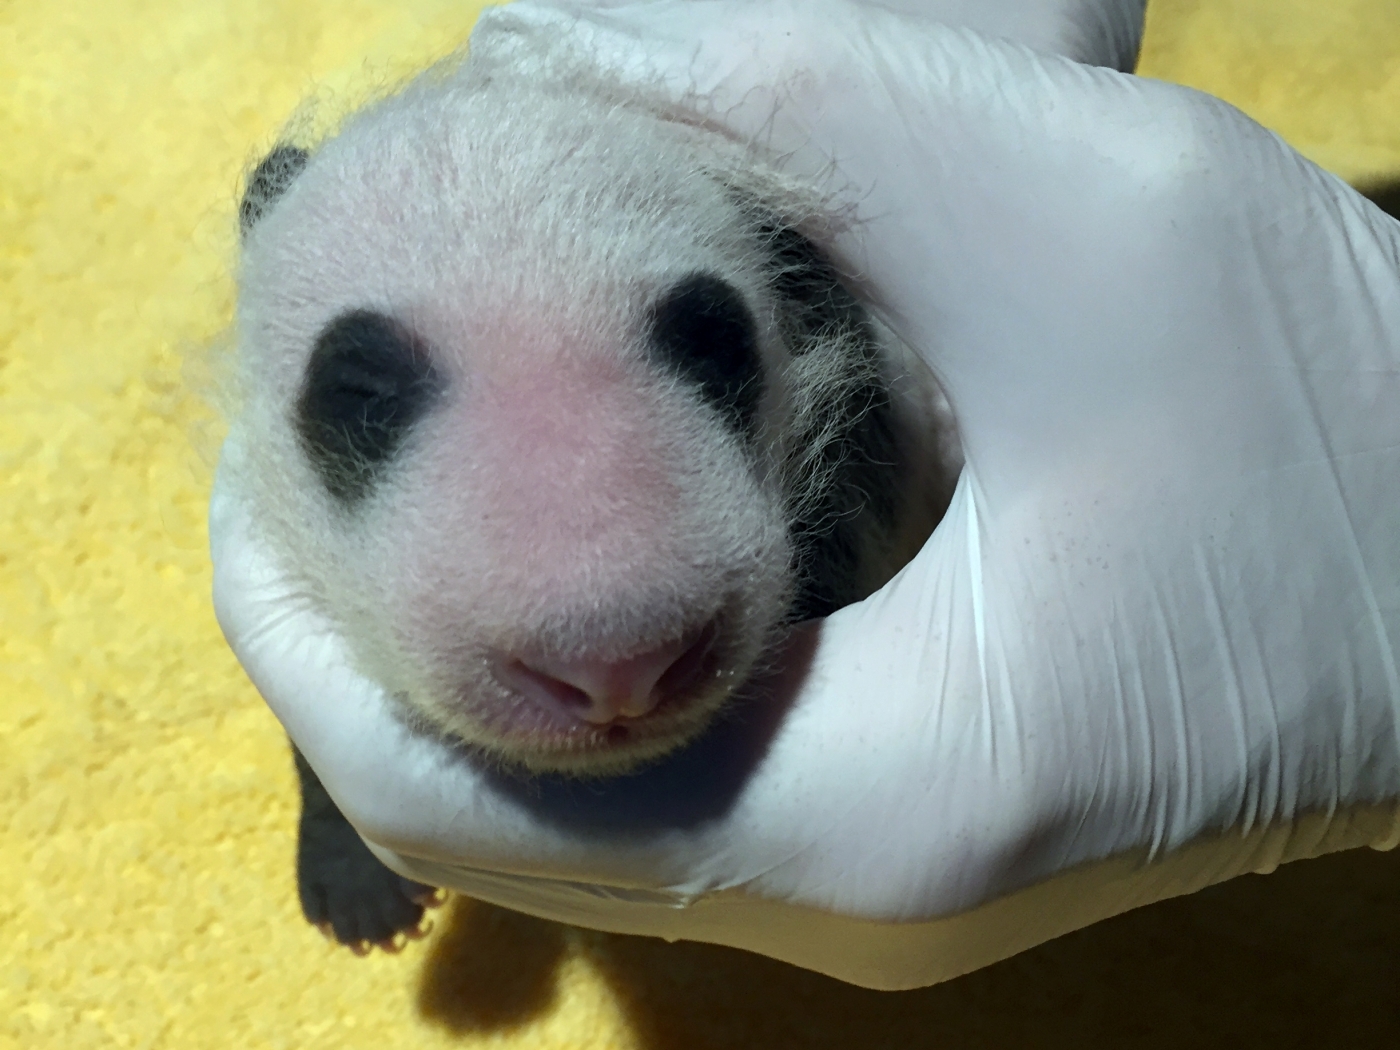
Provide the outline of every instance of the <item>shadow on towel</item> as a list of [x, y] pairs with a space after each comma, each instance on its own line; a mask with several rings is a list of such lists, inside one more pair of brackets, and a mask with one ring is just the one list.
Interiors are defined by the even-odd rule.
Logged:
[[1356, 186], [1358, 191], [1391, 216], [1400, 219], [1400, 175], [1390, 180]]

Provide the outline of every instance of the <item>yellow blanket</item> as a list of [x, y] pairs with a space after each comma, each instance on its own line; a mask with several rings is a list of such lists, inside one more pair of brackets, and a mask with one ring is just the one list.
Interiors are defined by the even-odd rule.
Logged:
[[[1400, 1030], [1400, 853], [1335, 855], [1135, 912], [936, 989], [892, 995], [866, 992], [735, 951], [578, 932], [459, 900], [438, 916], [435, 934], [396, 957], [356, 958], [323, 942], [299, 917], [291, 875], [296, 792], [282, 734], [223, 646], [211, 613], [203, 515], [218, 424], [191, 392], [190, 351], [215, 343], [230, 318], [238, 177], [306, 97], [319, 90], [330, 110], [452, 48], [482, 5], [476, 0], [13, 0], [0, 4], [0, 748], [0, 1048], [535, 1048], [1233, 1046], [1387, 1046]], [[1395, 0], [1154, 0], [1142, 72], [1223, 94], [1344, 177], [1376, 185], [1400, 178], [1400, 4]]]

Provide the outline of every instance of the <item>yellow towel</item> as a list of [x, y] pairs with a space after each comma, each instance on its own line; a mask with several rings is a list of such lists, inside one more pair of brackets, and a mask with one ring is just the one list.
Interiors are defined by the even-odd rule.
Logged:
[[[731, 950], [582, 933], [460, 901], [438, 916], [435, 934], [396, 957], [356, 958], [323, 942], [299, 917], [291, 878], [296, 792], [281, 733], [224, 648], [211, 614], [203, 516], [210, 468], [194, 447], [217, 442], [217, 425], [189, 391], [186, 356], [216, 341], [231, 316], [235, 193], [240, 174], [308, 95], [319, 92], [326, 113], [450, 49], [468, 31], [478, 0], [16, 0], [0, 4], [0, 847], [0, 1048], [301, 1048], [502, 1047], [673, 1050], [718, 1047], [1384, 1046], [1394, 1042], [1400, 1013], [1400, 853], [1337, 855], [1141, 910], [936, 989], [893, 995], [866, 992]], [[1378, 183], [1400, 177], [1400, 4], [1395, 0], [1154, 0], [1143, 72], [1200, 86], [1235, 102], [1343, 176]]]

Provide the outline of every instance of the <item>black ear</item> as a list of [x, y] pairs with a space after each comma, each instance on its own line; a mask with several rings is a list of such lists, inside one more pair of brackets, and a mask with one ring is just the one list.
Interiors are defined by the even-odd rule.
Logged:
[[799, 229], [798, 225], [749, 190], [730, 185], [729, 196], [748, 219], [753, 238], [764, 251], [769, 288], [779, 307], [776, 318], [790, 352], [800, 356], [810, 347], [840, 330], [868, 342], [872, 339], [869, 316], [863, 305], [844, 283], [841, 274], [824, 249]]
[[241, 236], [245, 238], [256, 224], [278, 200], [306, 165], [309, 155], [305, 149], [280, 143], [270, 151], [256, 167], [249, 178], [239, 211]]
[[758, 226], [758, 234], [768, 249], [771, 286], [775, 296], [783, 305], [781, 316], [784, 333], [794, 354], [802, 354], [815, 338], [840, 330], [866, 335], [870, 322], [865, 309], [843, 283], [839, 272], [819, 246], [790, 224], [773, 215]]

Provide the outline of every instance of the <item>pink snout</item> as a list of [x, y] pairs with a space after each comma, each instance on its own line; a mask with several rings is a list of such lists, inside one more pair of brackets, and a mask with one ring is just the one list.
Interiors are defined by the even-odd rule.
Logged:
[[502, 682], [517, 693], [554, 714], [600, 726], [645, 717], [664, 702], [690, 693], [708, 670], [707, 659], [718, 633], [713, 623], [702, 630], [620, 661], [588, 658], [558, 659], [539, 656], [505, 658], [499, 665]]

